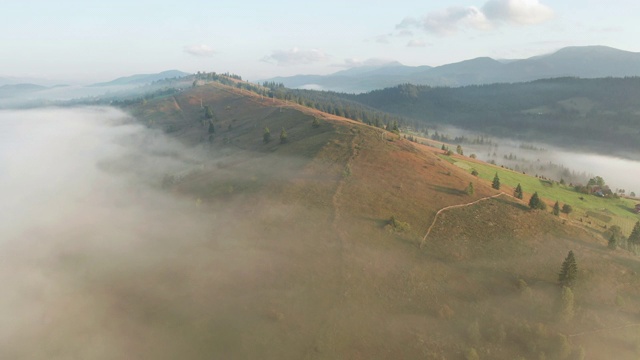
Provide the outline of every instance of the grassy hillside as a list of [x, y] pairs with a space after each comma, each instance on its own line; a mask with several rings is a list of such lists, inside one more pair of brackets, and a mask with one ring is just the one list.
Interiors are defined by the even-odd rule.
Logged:
[[[386, 131], [279, 100], [270, 99], [219, 84], [208, 84], [128, 108], [145, 125], [165, 132], [203, 153], [205, 158], [158, 180], [158, 187], [191, 201], [201, 214], [192, 221], [212, 222], [213, 229], [192, 239], [177, 239], [175, 253], [162, 255], [136, 277], [123, 278], [119, 285], [119, 307], [154, 331], [148, 336], [137, 335], [138, 356], [153, 353], [155, 358], [387, 359], [392, 358], [463, 359], [473, 349], [481, 359], [502, 358], [569, 358], [583, 349], [593, 359], [614, 353], [620, 359], [636, 358], [637, 328], [609, 330], [593, 335], [570, 336], [587, 331], [636, 323], [640, 298], [635, 274], [638, 260], [625, 251], [607, 251], [604, 241], [549, 214], [529, 211], [523, 204], [505, 196], [481, 200], [498, 194], [486, 179], [497, 170], [461, 159], [441, 158], [439, 150], [407, 141]], [[575, 317], [560, 322], [555, 305], [560, 289], [555, 282], [563, 259], [569, 249], [575, 251], [580, 271], [575, 291]], [[499, 170], [505, 184], [521, 180]], [[210, 123], [202, 106], [210, 106], [215, 116]], [[271, 129], [271, 142], [263, 142], [264, 127]], [[479, 167], [480, 179], [469, 174], [470, 165]], [[437, 212], [446, 207], [480, 201], [475, 204]], [[470, 181], [475, 187], [473, 196], [464, 192]], [[281, 144], [278, 137], [284, 127], [288, 140]], [[209, 124], [214, 124], [215, 133], [209, 134]], [[533, 179], [525, 186], [534, 189]]]
[[596, 196], [578, 193], [571, 187], [567, 185], [562, 185], [552, 180], [542, 179], [468, 158], [456, 156], [455, 157], [441, 156], [446, 160], [461, 168], [471, 172], [474, 168], [481, 178], [491, 182], [497, 172], [506, 193], [512, 194], [516, 186], [520, 183], [525, 194], [524, 198], [527, 202], [533, 193], [537, 192], [546, 202], [550, 211], [556, 200], [562, 205], [567, 204], [571, 205], [574, 211], [568, 215], [562, 214], [562, 218], [567, 218], [581, 223], [586, 226], [602, 232], [612, 225], [619, 225], [625, 234], [629, 235], [635, 223], [640, 218], [633, 212], [636, 202], [625, 198], [609, 199]]

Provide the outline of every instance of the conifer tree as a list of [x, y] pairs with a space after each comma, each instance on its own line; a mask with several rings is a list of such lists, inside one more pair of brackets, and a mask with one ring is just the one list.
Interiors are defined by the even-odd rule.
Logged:
[[612, 250], [613, 250], [617, 249], [618, 243], [618, 239], [615, 233], [612, 233], [608, 241], [608, 248]]
[[465, 193], [468, 195], [473, 195], [475, 191], [474, 192], [474, 187], [472, 182], [471, 181], [467, 187], [466, 186]]
[[561, 271], [558, 278], [559, 283], [563, 286], [568, 286], [566, 287], [572, 288], [576, 280], [578, 270], [576, 260], [573, 251], [570, 251], [562, 264]]
[[529, 207], [532, 209], [538, 209], [543, 210], [546, 208], [546, 204], [540, 199], [538, 194], [539, 193], [535, 192], [530, 199], [529, 203]]
[[288, 138], [286, 131], [283, 127], [280, 134], [280, 143], [283, 144], [287, 142]]
[[514, 192], [514, 197], [518, 199], [523, 199], [523, 192], [520, 184], [518, 184]]
[[629, 245], [631, 251], [635, 253], [638, 251], [638, 245], [640, 245], [640, 221], [638, 221], [631, 231], [631, 234], [627, 240], [627, 242]]
[[497, 190], [501, 189], [500, 188], [500, 180], [498, 176], [497, 171], [492, 182], [492, 187]]
[[270, 142], [271, 136], [270, 131], [268, 127], [265, 127], [263, 134], [263, 141], [265, 144], [269, 142]]
[[312, 127], [314, 128], [318, 128], [320, 125], [320, 123], [318, 119], [316, 118], [315, 117], [312, 123]]
[[553, 207], [553, 213], [555, 216], [559, 216], [560, 212], [560, 208], [559, 203], [560, 202], [556, 201]]
[[214, 117], [214, 115], [212, 111], [209, 106], [205, 106], [205, 118], [208, 119], [213, 119]]
[[464, 155], [463, 150], [461, 146], [462, 145], [457, 145], [456, 152], [460, 155]]

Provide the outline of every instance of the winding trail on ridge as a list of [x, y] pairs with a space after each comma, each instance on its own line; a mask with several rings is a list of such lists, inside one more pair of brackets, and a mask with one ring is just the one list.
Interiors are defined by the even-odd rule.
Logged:
[[511, 197], [514, 197], [503, 192], [487, 197], [481, 198], [470, 203], [454, 205], [448, 206], [441, 209], [437, 212], [432, 222], [425, 235], [420, 243], [419, 247], [421, 250], [423, 246], [432, 229], [435, 225], [437, 221], [440, 214], [445, 211], [451, 209], [465, 207], [469, 206], [474, 205], [480, 202], [498, 197], [504, 195]]

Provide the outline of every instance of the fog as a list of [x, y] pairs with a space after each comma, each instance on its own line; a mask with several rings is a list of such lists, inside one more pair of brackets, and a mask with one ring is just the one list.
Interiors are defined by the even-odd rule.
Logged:
[[[163, 174], [177, 174], [210, 167], [217, 160], [204, 150], [187, 148], [157, 132], [143, 128], [125, 114], [112, 108], [79, 108], [0, 112], [0, 259], [2, 291], [0, 298], [0, 359], [41, 359], [210, 358], [211, 354], [228, 355], [227, 351], [241, 351], [239, 329], [233, 325], [264, 318], [265, 309], [251, 303], [268, 299], [259, 292], [277, 283], [275, 271], [287, 258], [266, 246], [249, 248], [246, 239], [257, 239], [269, 229], [253, 214], [252, 219], [260, 228], [248, 227], [238, 213], [251, 214], [246, 208], [240, 210], [231, 199], [223, 204], [202, 203], [192, 197], [161, 189]], [[262, 217], [280, 222], [290, 214], [303, 212], [293, 207], [270, 204]], [[306, 302], [289, 295], [293, 302]]]
[[[533, 175], [540, 175], [558, 181], [563, 178], [566, 182], [585, 184], [590, 177], [601, 176], [613, 190], [618, 189], [625, 189], [627, 194], [633, 191], [640, 194], [640, 160], [640, 153], [622, 153], [617, 156], [600, 154], [566, 149], [540, 142], [526, 142], [519, 140], [507, 138], [500, 138], [452, 127], [441, 128], [439, 132], [451, 138], [463, 136], [469, 140], [462, 144], [465, 155], [476, 154], [477, 158], [486, 161], [491, 162]], [[489, 143], [484, 145], [473, 143], [474, 138], [482, 137]]]

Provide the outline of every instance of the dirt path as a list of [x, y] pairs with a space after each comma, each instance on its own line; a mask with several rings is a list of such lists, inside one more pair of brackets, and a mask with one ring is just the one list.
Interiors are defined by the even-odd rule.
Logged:
[[504, 195], [511, 197], [514, 197], [510, 195], [503, 192], [476, 200], [470, 203], [454, 205], [445, 207], [439, 210], [436, 214], [434, 218], [432, 223], [428, 229], [420, 244], [419, 248], [421, 249], [423, 246], [432, 229], [435, 225], [437, 221], [440, 214], [445, 211], [451, 209], [465, 207], [469, 206], [474, 205], [480, 202], [498, 197]]

